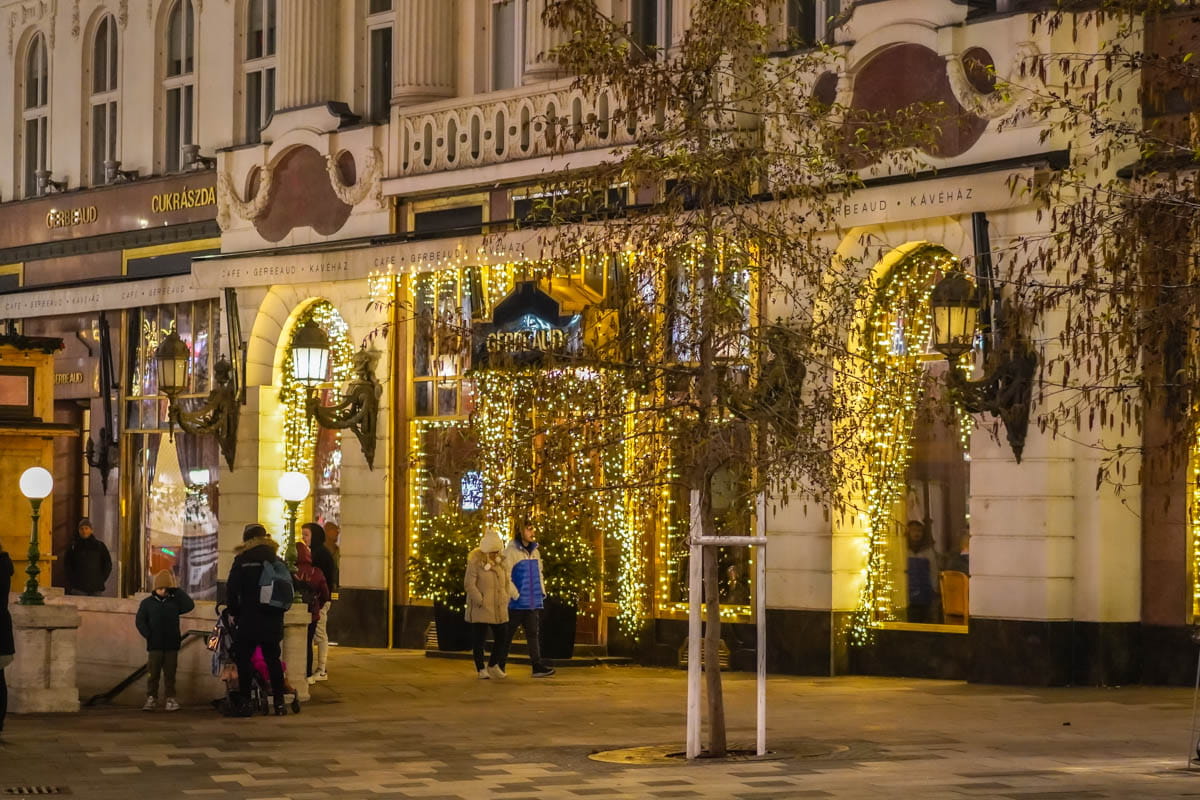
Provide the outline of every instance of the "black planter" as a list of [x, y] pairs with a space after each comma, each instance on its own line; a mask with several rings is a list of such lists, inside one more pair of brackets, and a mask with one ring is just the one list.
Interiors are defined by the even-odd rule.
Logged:
[[541, 636], [541, 649], [543, 657], [549, 659], [568, 659], [572, 657], [575, 643], [577, 608], [552, 598], [546, 598], [542, 617]]
[[452, 609], [440, 603], [434, 603], [434, 616], [437, 633], [438, 651], [463, 651], [472, 649], [471, 633], [470, 624], [466, 622], [462, 611]]

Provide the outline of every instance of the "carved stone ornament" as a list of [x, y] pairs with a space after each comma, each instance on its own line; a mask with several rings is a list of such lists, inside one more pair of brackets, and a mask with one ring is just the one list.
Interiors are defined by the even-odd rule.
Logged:
[[80, 35], [80, 0], [74, 0], [72, 8], [71, 25], [71, 33], [73, 38], [78, 39]]
[[964, 109], [984, 119], [992, 120], [997, 119], [1011, 112], [1028, 90], [1021, 85], [1022, 65], [1031, 63], [1040, 54], [1034, 42], [1023, 42], [1017, 46], [1006, 76], [997, 75], [997, 88], [989, 93], [980, 92], [971, 84], [961, 54], [946, 55], [947, 76], [953, 93]]
[[355, 206], [362, 202], [369, 194], [374, 194], [377, 202], [382, 209], [385, 205], [382, 196], [382, 189], [380, 180], [383, 164], [383, 158], [380, 150], [372, 146], [368, 151], [366, 160], [355, 183], [349, 187], [342, 183], [338, 166], [338, 161], [341, 153], [326, 156], [327, 173], [332, 187], [339, 200], [348, 205]]
[[117, 20], [119, 25], [123, 30], [126, 26], [128, 21], [128, 0], [120, 0], [118, 7]]
[[259, 166], [259, 178], [257, 191], [253, 197], [246, 200], [241, 200], [231, 178], [225, 170], [218, 171], [217, 202], [217, 223], [223, 231], [231, 227], [233, 214], [245, 221], [254, 221], [264, 214], [270, 201], [273, 188], [273, 176], [274, 168], [270, 163]]

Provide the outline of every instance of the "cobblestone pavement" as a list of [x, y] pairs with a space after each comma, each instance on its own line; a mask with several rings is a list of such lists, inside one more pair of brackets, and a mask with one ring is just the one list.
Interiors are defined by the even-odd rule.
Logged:
[[[329, 682], [314, 686], [314, 698], [298, 716], [224, 719], [205, 706], [149, 715], [129, 706], [86, 710], [78, 715], [12, 717], [0, 743], [0, 798], [20, 787], [61, 787], [72, 796], [100, 800], [135, 798], [238, 798], [268, 800], [503, 797], [510, 800], [602, 798], [1067, 798], [1200, 797], [1200, 773], [1186, 770], [1192, 690], [1150, 688], [1033, 690], [902, 679], [773, 677], [769, 685], [771, 746], [778, 760], [634, 766], [590, 761], [589, 752], [617, 748], [682, 743], [684, 672], [621, 666], [563, 669], [553, 679], [535, 680], [516, 666], [506, 681], [479, 681], [468, 662], [426, 659], [419, 652], [336, 649]], [[732, 740], [749, 745], [753, 733], [753, 676], [731, 673], [725, 682]]]

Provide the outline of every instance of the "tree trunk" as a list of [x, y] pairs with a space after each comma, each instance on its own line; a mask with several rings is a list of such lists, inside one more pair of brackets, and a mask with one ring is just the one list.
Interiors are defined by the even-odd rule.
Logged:
[[[727, 754], [726, 722], [724, 713], [723, 690], [720, 668], [719, 649], [721, 634], [718, 558], [719, 548], [706, 546], [703, 550], [704, 559], [705, 615], [704, 654], [703, 661], [705, 678], [710, 734], [709, 754], [717, 758]], [[706, 529], [711, 527], [711, 514], [706, 513], [703, 525]]]

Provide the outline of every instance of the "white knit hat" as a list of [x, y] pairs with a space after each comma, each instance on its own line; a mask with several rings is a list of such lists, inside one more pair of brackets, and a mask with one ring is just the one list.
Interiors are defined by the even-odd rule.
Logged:
[[487, 553], [498, 552], [503, 549], [503, 541], [498, 530], [494, 527], [490, 527], [485, 530], [479, 545], [479, 549], [483, 552]]

